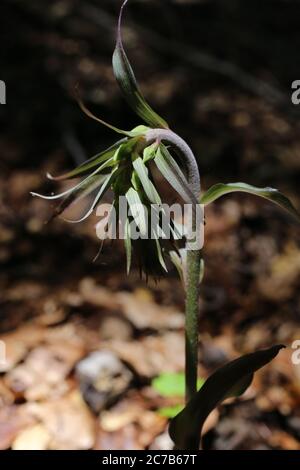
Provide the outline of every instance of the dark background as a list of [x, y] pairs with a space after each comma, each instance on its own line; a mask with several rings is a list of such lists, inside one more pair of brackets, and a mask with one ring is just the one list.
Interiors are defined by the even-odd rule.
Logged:
[[[87, 276], [114, 292], [122, 290], [134, 292], [137, 287], [150, 290], [158, 305], [171, 305], [183, 309], [183, 296], [174, 271], [166, 279], [145, 286], [136, 272], [126, 279], [122, 246], [107, 247], [97, 263], [91, 262], [98, 248], [92, 222], [71, 226], [60, 220], [44, 225], [51, 214], [51, 204], [29, 197], [31, 189], [46, 193], [56, 188], [44, 178], [47, 171], [58, 173], [74, 166], [114, 141], [114, 134], [81, 114], [73, 96], [75, 86], [79, 82], [82, 96], [96, 114], [119, 127], [129, 129], [141, 123], [124, 103], [112, 73], [111, 60], [115, 37], [115, 28], [120, 2], [113, 0], [62, 1], [2, 0], [0, 10], [0, 79], [5, 81], [7, 89], [7, 104], [0, 107], [0, 329], [5, 334], [21, 327], [25, 321], [36, 321], [45, 302], [51, 297], [64, 309], [64, 291], [78, 291], [78, 284]], [[299, 78], [299, 27], [300, 3], [294, 0], [208, 1], [186, 0], [140, 1], [130, 0], [124, 19], [124, 42], [142, 89], [148, 101], [191, 146], [197, 157], [204, 188], [218, 182], [242, 181], [259, 186], [271, 186], [282, 190], [299, 209], [300, 144], [299, 132], [300, 107], [291, 104], [291, 83]], [[299, 229], [287, 214], [266, 202], [243, 195], [223, 199], [207, 211], [205, 258], [207, 268], [200, 303], [202, 341], [201, 358], [204, 374], [233, 356], [279, 341], [291, 346], [292, 340], [300, 338], [299, 317], [300, 309], [299, 286], [300, 262]], [[299, 448], [300, 425], [299, 396], [299, 367], [292, 367], [289, 348], [259, 382], [253, 396], [236, 406], [226, 405], [214, 429], [206, 433], [207, 448]], [[91, 301], [80, 309], [70, 306], [63, 322], [81, 321], [101, 315]], [[160, 335], [158, 330], [135, 331], [129, 340]], [[143, 395], [139, 376], [133, 392]], [[125, 437], [121, 434], [117, 448], [124, 448]], [[98, 447], [107, 448], [98, 436]]]

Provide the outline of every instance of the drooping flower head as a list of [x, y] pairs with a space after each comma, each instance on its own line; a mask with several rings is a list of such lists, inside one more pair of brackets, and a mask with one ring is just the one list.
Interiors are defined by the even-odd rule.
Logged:
[[[150, 165], [152, 161], [161, 173], [186, 202], [196, 201], [195, 194], [200, 193], [200, 187], [197, 183], [197, 165], [190, 165], [186, 168], [181, 167], [171, 154], [172, 145], [179, 153], [186, 144], [168, 128], [168, 124], [148, 105], [139, 88], [122, 43], [121, 28], [123, 10], [128, 0], [126, 0], [121, 7], [118, 24], [116, 45], [113, 57], [113, 66], [114, 74], [124, 96], [129, 104], [136, 113], [147, 125], [140, 125], [130, 131], [121, 130], [97, 117], [87, 108], [80, 98], [77, 99], [84, 114], [108, 127], [123, 137], [107, 149], [102, 151], [73, 170], [58, 177], [54, 177], [48, 174], [49, 178], [56, 181], [80, 178], [79, 182], [69, 189], [60, 194], [45, 196], [35, 193], [31, 194], [50, 200], [60, 200], [59, 205], [55, 208], [53, 217], [60, 215], [68, 207], [84, 197], [93, 194], [92, 201], [86, 213], [78, 220], [69, 222], [81, 222], [88, 218], [96, 209], [107, 191], [112, 188], [114, 195], [113, 206], [117, 213], [119, 209], [118, 205], [119, 197], [124, 196], [128, 203], [128, 211], [124, 229], [124, 236], [127, 259], [127, 270], [129, 271], [133, 252], [137, 255], [141, 267], [146, 274], [156, 274], [166, 270], [165, 255], [170, 249], [174, 249], [175, 240], [182, 239], [184, 234], [182, 226], [171, 219], [169, 225], [170, 237], [162, 237], [158, 234], [163, 230], [161, 224], [163, 213], [162, 200], [151, 173]], [[152, 230], [151, 237], [132, 240], [130, 229], [134, 221], [140, 231], [148, 225], [152, 204], [161, 208], [157, 217], [157, 227]], [[139, 204], [145, 208], [144, 212], [135, 210]], [[186, 178], [185, 169], [188, 173]]]

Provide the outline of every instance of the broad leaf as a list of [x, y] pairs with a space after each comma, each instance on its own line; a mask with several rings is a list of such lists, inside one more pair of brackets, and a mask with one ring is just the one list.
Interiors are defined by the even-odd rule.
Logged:
[[287, 211], [299, 220], [300, 220], [300, 216], [298, 212], [288, 198], [281, 193], [276, 189], [268, 187], [264, 188], [260, 188], [243, 183], [232, 183], [224, 184], [220, 183], [211, 187], [200, 199], [200, 203], [206, 205], [214, 201], [224, 195], [234, 192], [244, 192], [258, 196], [266, 199], [278, 205]]
[[152, 127], [157, 127], [168, 128], [167, 124], [148, 104], [140, 91], [133, 71], [126, 54], [122, 43], [121, 28], [123, 10], [128, 0], [126, 0], [121, 7], [118, 24], [117, 39], [115, 50], [113, 56], [113, 68], [115, 77], [125, 98], [129, 104], [136, 113], [139, 116], [148, 124]]
[[207, 417], [210, 413], [220, 402], [229, 397], [236, 396], [244, 392], [251, 382], [255, 371], [261, 368], [272, 360], [284, 346], [278, 345], [269, 349], [261, 350], [241, 357], [231, 362], [220, 368], [208, 378], [202, 387], [193, 397], [182, 411], [170, 422], [169, 433], [175, 444], [175, 449], [188, 450], [198, 450], [200, 445], [200, 438], [203, 425]]

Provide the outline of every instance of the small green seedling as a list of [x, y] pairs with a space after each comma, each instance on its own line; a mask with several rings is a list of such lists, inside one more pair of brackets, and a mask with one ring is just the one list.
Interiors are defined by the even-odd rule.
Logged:
[[[184, 373], [163, 373], [153, 379], [151, 384], [153, 389], [161, 396], [167, 398], [177, 398], [183, 402], [170, 406], [162, 407], [157, 410], [160, 415], [168, 418], [172, 418], [176, 416], [179, 412], [183, 410], [184, 406], [185, 386], [185, 377]], [[197, 390], [201, 390], [200, 389], [204, 383], [204, 379], [198, 377], [197, 382]]]

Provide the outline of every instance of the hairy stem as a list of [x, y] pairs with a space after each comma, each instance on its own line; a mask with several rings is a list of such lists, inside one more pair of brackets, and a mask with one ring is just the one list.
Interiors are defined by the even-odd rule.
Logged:
[[[198, 343], [198, 315], [199, 285], [200, 269], [201, 253], [200, 249], [188, 249], [187, 254], [186, 295], [186, 315], [185, 338], [185, 372], [186, 402], [190, 400], [197, 390]], [[172, 146], [179, 155], [187, 169], [187, 177], [190, 200], [185, 202], [191, 203], [195, 210], [200, 197], [200, 177], [197, 162], [191, 149], [184, 140], [172, 131], [164, 129], [151, 129], [146, 134], [146, 141], [148, 145], [154, 141], [164, 141]], [[192, 228], [194, 235], [199, 228], [197, 227], [196, 210], [192, 211]]]
[[198, 356], [198, 332], [199, 328], [198, 315], [199, 287], [199, 279], [201, 254], [200, 250], [195, 250], [187, 252], [187, 271], [186, 294], [186, 314], [185, 337], [185, 382], [186, 386], [185, 390], [186, 402], [188, 402], [197, 391], [197, 378]]

